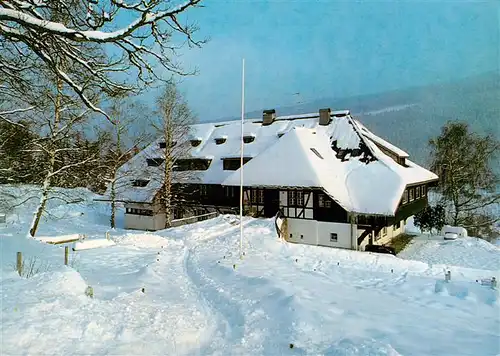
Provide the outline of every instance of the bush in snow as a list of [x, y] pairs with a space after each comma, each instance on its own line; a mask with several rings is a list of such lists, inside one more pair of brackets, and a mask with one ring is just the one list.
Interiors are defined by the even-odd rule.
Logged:
[[88, 286], [85, 291], [85, 295], [91, 298], [95, 297], [94, 296], [94, 292], [92, 287], [90, 286]]
[[[33, 256], [28, 258], [23, 258], [21, 266], [21, 270], [19, 271], [20, 277], [25, 278], [30, 278], [37, 274], [41, 273], [46, 272], [51, 268], [50, 264], [46, 261], [41, 260], [36, 257], [37, 256]], [[15, 264], [13, 269], [17, 270], [17, 266]]]
[[445, 224], [445, 210], [443, 206], [439, 204], [435, 206], [429, 206], [414, 216], [414, 225], [418, 228], [424, 232], [429, 232], [432, 234], [433, 229], [440, 231]]

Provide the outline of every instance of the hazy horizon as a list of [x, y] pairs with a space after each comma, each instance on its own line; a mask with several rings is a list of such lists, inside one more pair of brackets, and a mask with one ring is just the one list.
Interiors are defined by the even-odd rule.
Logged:
[[499, 25], [500, 11], [497, 3], [492, 1], [472, 2], [423, 2], [411, 1], [395, 2], [293, 1], [241, 1], [235, 2], [206, 0], [203, 7], [189, 13], [188, 20], [196, 22], [200, 28], [197, 38], [210, 37], [210, 41], [199, 49], [183, 49], [183, 56], [178, 59], [186, 69], [199, 68], [199, 75], [184, 78], [180, 86], [201, 122], [239, 115], [241, 108], [241, 60], [246, 59], [246, 111], [255, 111], [263, 108], [288, 106], [328, 97], [341, 98], [448, 82], [489, 72], [499, 72], [500, 54]]

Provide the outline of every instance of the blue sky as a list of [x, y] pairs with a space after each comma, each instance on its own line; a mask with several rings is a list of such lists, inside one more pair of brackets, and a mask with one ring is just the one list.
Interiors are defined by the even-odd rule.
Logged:
[[[401, 1], [371, 1], [285, 0], [265, 1], [235, 0], [205, 0], [204, 7], [188, 12], [189, 21], [196, 21], [200, 28], [199, 37], [210, 37], [210, 41], [200, 49], [186, 50], [180, 60], [186, 69], [198, 67], [199, 75], [183, 79], [181, 86], [200, 121], [212, 120], [223, 117], [240, 115], [241, 59], [246, 58], [246, 111], [292, 105], [299, 100], [304, 101], [327, 97], [341, 97], [378, 92], [424, 84], [451, 80], [499, 69], [500, 63], [500, 14], [499, 3], [495, 1]], [[300, 98], [293, 94], [300, 91]]]

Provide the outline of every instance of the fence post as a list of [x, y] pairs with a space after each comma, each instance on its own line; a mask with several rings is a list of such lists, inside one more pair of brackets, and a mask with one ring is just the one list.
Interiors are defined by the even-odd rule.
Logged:
[[17, 252], [17, 258], [16, 269], [18, 273], [21, 277], [22, 274], [23, 266], [22, 256], [22, 252]]
[[64, 264], [67, 266], [69, 263], [69, 247], [67, 246], [65, 246], [64, 259]]

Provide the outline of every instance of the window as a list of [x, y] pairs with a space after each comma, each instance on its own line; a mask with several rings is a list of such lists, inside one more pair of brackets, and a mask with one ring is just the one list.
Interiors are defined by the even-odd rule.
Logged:
[[138, 215], [149, 216], [153, 216], [153, 211], [149, 209], [144, 209], [130, 208], [126, 208], [126, 214]]
[[256, 204], [264, 204], [264, 190], [262, 189], [251, 189], [250, 193], [251, 197], [251, 203]]
[[422, 185], [424, 186], [421, 186], [421, 196], [424, 197], [426, 196], [426, 185]]
[[393, 225], [393, 230], [397, 230], [399, 227], [399, 222], [395, 222]]
[[304, 192], [300, 190], [289, 190], [288, 193], [288, 206], [304, 206]]
[[331, 208], [331, 201], [323, 194], [318, 194], [318, 207], [323, 208]]
[[408, 190], [405, 190], [403, 195], [402, 204], [406, 204], [408, 201]]
[[385, 236], [387, 235], [387, 227], [384, 226], [382, 230], [382, 235]]
[[421, 194], [420, 190], [420, 186], [418, 187], [416, 187], [416, 199], [419, 199]]
[[244, 136], [243, 139], [244, 143], [248, 144], [249, 143], [253, 142], [255, 138], [255, 136], [251, 135], [249, 136]]
[[208, 192], [207, 185], [201, 185], [200, 188], [200, 192], [201, 196], [207, 196], [208, 194]]
[[251, 203], [256, 204], [257, 202], [257, 198], [256, 191], [253, 189], [251, 189], [250, 192], [250, 199]]
[[[159, 148], [165, 149], [166, 147], [166, 142], [159, 142]], [[175, 146], [177, 142], [176, 141], [172, 141], [171, 143], [171, 147]]]
[[197, 139], [195, 140], [190, 140], [191, 145], [192, 147], [196, 147], [200, 145], [202, 141]]
[[336, 242], [338, 241], [338, 237], [337, 233], [330, 233], [330, 241], [332, 242]]
[[304, 206], [304, 195], [303, 191], [297, 191], [296, 198], [297, 206]]
[[316, 156], [317, 156], [321, 159], [323, 159], [323, 156], [314, 148], [310, 148], [312, 152], [316, 154]]
[[225, 189], [225, 196], [231, 198], [233, 198], [235, 196], [234, 187], [232, 186], [226, 186]]
[[410, 189], [409, 190], [409, 200], [412, 201], [414, 200], [414, 189], [412, 188]]
[[264, 204], [264, 191], [263, 189], [259, 189], [258, 191], [257, 189], [257, 196], [258, 196], [257, 200], [259, 204]]
[[140, 180], [135, 180], [132, 182], [132, 186], [137, 187], [146, 187], [149, 182], [149, 180], [144, 180], [138, 179]]
[[164, 161], [164, 159], [162, 158], [148, 158], [147, 160], [147, 164], [148, 166], [157, 167], [161, 165]]
[[[241, 159], [239, 158], [223, 158], [223, 170], [230, 170], [234, 171], [239, 169], [241, 165]], [[253, 158], [249, 157], [244, 157], [243, 160], [243, 164], [245, 164]]]
[[222, 144], [226, 142], [226, 138], [222, 138], [224, 137], [220, 138], [216, 138], [215, 141], [216, 145], [218, 145]]
[[203, 171], [208, 169], [211, 163], [211, 159], [177, 159], [173, 167], [173, 171]]

